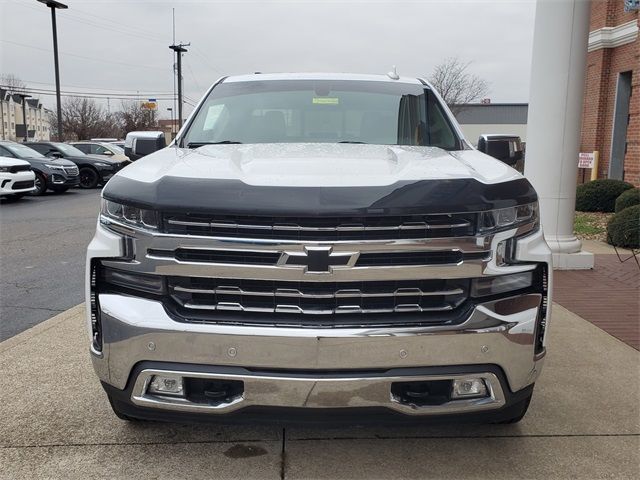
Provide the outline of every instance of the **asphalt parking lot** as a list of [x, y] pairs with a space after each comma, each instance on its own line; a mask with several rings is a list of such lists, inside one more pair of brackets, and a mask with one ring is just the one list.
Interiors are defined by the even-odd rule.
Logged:
[[40, 197], [27, 196], [17, 201], [2, 201], [0, 207], [0, 296], [0, 342], [51, 317], [81, 302], [83, 297], [85, 250], [93, 235], [99, 207], [100, 189], [86, 190], [73, 189], [63, 194], [48, 193]]

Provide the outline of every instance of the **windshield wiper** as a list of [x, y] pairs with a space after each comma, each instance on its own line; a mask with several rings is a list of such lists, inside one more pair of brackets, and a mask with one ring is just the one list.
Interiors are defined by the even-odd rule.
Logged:
[[198, 148], [206, 145], [227, 144], [242, 144], [242, 142], [238, 141], [226, 140], [222, 140], [224, 141], [210, 142], [190, 142], [187, 144], [187, 148]]
[[337, 143], [350, 144], [366, 144], [366, 142], [358, 141], [341, 141]]

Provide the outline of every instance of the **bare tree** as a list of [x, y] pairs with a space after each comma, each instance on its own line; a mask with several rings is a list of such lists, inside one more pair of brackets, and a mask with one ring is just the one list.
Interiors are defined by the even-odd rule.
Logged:
[[26, 88], [26, 84], [17, 76], [11, 73], [0, 75], [0, 86], [1, 86], [10, 93], [15, 94], [20, 93], [24, 93]]
[[467, 72], [471, 62], [465, 63], [461, 61], [456, 57], [449, 57], [436, 66], [429, 78], [431, 83], [444, 99], [447, 104], [455, 115], [464, 109], [464, 104], [472, 103], [486, 96], [489, 91], [488, 83], [477, 75]]
[[158, 128], [158, 124], [153, 111], [142, 108], [141, 102], [131, 101], [126, 102], [122, 102], [122, 110], [117, 113], [122, 131], [125, 137], [127, 132], [142, 130], [153, 130]]
[[[120, 129], [116, 118], [112, 115], [106, 114], [103, 108], [94, 100], [87, 98], [73, 97], [69, 97], [64, 99], [61, 106], [62, 116], [62, 124], [65, 140], [83, 140], [98, 137], [105, 137], [118, 136]], [[56, 113], [52, 112], [50, 120], [51, 125], [57, 125]]]

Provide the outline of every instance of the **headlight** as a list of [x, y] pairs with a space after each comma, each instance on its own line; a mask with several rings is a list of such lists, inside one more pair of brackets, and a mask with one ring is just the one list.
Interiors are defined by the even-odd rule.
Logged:
[[0, 172], [10, 172], [10, 168], [12, 167], [0, 166]]
[[523, 225], [532, 224], [532, 229], [537, 229], [539, 222], [538, 202], [505, 208], [487, 211], [480, 214], [479, 231], [480, 233], [500, 231], [518, 227]]
[[129, 226], [141, 229], [148, 229], [157, 230], [159, 225], [158, 214], [155, 210], [144, 209], [122, 204], [108, 200], [102, 198], [101, 203], [101, 222], [108, 224], [109, 219], [115, 220]]
[[96, 162], [95, 164], [94, 162], [94, 166], [101, 167], [112, 167], [112, 165], [105, 163], [100, 162]]
[[522, 272], [522, 273], [474, 278], [472, 282], [471, 293], [471, 297], [478, 297], [489, 296], [523, 289], [532, 286], [533, 282], [533, 271]]
[[64, 169], [62, 166], [49, 164], [45, 164], [45, 166], [53, 170], [64, 171]]

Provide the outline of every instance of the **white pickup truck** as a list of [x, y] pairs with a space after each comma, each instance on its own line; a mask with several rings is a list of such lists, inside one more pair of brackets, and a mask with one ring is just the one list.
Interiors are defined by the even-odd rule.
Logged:
[[206, 420], [236, 421], [260, 417], [372, 420], [464, 420], [515, 423], [525, 414], [544, 359], [550, 302], [551, 255], [541, 233], [537, 196], [529, 182], [511, 167], [472, 148], [437, 92], [424, 79], [342, 74], [257, 74], [222, 78], [211, 87], [170, 146], [142, 158], [115, 175], [105, 186], [96, 234], [88, 249], [86, 279], [88, 342], [95, 370], [117, 415], [123, 419]]

